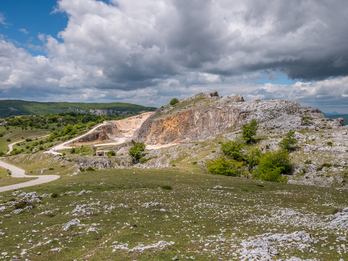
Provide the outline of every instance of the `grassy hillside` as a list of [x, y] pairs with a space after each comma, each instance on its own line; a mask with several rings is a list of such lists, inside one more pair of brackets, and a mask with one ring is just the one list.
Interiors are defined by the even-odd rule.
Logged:
[[[51, 156], [40, 154], [13, 156], [10, 161], [37, 175], [36, 169], [49, 168], [44, 174], [60, 174], [61, 178], [51, 183], [23, 189], [26, 192], [37, 192], [42, 199], [38, 202], [30, 203], [34, 208], [21, 211], [25, 205], [19, 205], [21, 191], [1, 193], [0, 204], [4, 209], [1, 213], [0, 240], [0, 249], [6, 261], [12, 256], [33, 260], [183, 260], [262, 260], [257, 257], [260, 243], [266, 249], [275, 249], [271, 251], [264, 251], [265, 260], [289, 260], [292, 256], [303, 259], [340, 260], [347, 260], [345, 223], [337, 224], [339, 215], [345, 216], [341, 211], [347, 204], [348, 191], [330, 188], [263, 182], [247, 179], [187, 172], [176, 169], [151, 170], [145, 169], [105, 169], [71, 175], [76, 169], [73, 162], [67, 162], [62, 166]], [[13, 212], [16, 208], [20, 213]]]
[[29, 114], [38, 115], [43, 115], [47, 113], [51, 114], [72, 111], [72, 110], [68, 108], [75, 108], [81, 110], [87, 111], [87, 113], [90, 109], [97, 110], [114, 110], [123, 112], [127, 111], [137, 113], [141, 111], [152, 111], [157, 108], [152, 107], [148, 107], [127, 103], [81, 103], [59, 102], [36, 102], [17, 100], [0, 100], [0, 117], [7, 117], [13, 115], [31, 115]]

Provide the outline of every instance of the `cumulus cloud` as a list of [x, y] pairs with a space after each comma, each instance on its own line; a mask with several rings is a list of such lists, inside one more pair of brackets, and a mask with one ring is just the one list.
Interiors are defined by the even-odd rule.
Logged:
[[[347, 85], [337, 86], [346, 81], [348, 73], [348, 25], [345, 21], [348, 8], [345, 0], [326, 1], [304, 0], [283, 1], [275, 0], [247, 0], [243, 1], [211, 0], [192, 1], [178, 0], [110, 0], [110, 4], [94, 0], [59, 0], [55, 11], [67, 14], [69, 18], [66, 28], [60, 32], [57, 39], [49, 35], [40, 35], [47, 57], [39, 56], [35, 57], [5, 41], [0, 42], [0, 93], [9, 97], [14, 94], [16, 89], [22, 89], [29, 99], [33, 90], [42, 92], [43, 96], [61, 98], [68, 93], [70, 98], [86, 100], [121, 99], [145, 104], [159, 105], [163, 102], [168, 102], [170, 95], [183, 96], [199, 91], [219, 90], [223, 94], [241, 93], [250, 97], [307, 99], [320, 105], [324, 94], [328, 97], [327, 101], [346, 102], [344, 97]], [[263, 85], [252, 82], [260, 78], [259, 72], [266, 72], [271, 79], [276, 71], [299, 81], [298, 85], [284, 86], [269, 84]], [[335, 86], [335, 92], [327, 91], [333, 88], [330, 84]], [[318, 83], [305, 83], [314, 80]]]

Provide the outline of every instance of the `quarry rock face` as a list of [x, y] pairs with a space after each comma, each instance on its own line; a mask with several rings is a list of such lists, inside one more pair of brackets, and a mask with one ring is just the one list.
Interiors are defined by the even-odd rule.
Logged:
[[133, 135], [133, 139], [138, 142], [142, 142], [148, 145], [155, 145], [175, 143], [182, 143], [202, 140], [225, 132], [235, 127], [239, 127], [244, 124], [248, 124], [252, 119], [256, 119], [261, 127], [274, 129], [279, 128], [285, 132], [291, 129], [313, 129], [325, 126], [335, 128], [343, 125], [343, 119], [338, 119], [327, 122], [323, 122], [324, 117], [321, 111], [317, 109], [309, 107], [301, 107], [299, 103], [285, 100], [277, 100], [263, 101], [257, 100], [245, 102], [241, 95], [228, 96], [224, 97], [218, 96], [217, 92], [207, 94], [199, 93], [187, 98], [183, 99], [178, 103], [173, 106], [169, 105], [163, 106], [155, 111], [141, 126]]

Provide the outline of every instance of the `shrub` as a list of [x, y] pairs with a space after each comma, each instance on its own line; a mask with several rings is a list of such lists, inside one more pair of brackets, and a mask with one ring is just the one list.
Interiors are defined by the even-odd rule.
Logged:
[[228, 159], [224, 154], [222, 157], [214, 160], [207, 161], [206, 163], [208, 172], [212, 174], [218, 175], [233, 176], [239, 176], [243, 174], [244, 174], [243, 162], [239, 162], [235, 160], [231, 159]]
[[5, 141], [10, 142], [11, 142], [11, 139], [8, 139]]
[[54, 170], [54, 168], [50, 167], [49, 170]]
[[132, 158], [134, 164], [138, 163], [140, 159], [143, 155], [145, 148], [146, 147], [144, 143], [142, 143], [136, 142], [134, 146], [130, 148], [129, 153], [129, 154]]
[[258, 148], [254, 148], [256, 149], [252, 149], [249, 153], [249, 156], [247, 157], [247, 161], [249, 165], [249, 171], [252, 172], [254, 167], [258, 165], [259, 165], [260, 159], [262, 156], [262, 151]]
[[0, 152], [0, 157], [2, 157], [5, 153], [1, 151]]
[[243, 139], [246, 143], [249, 143], [254, 142], [254, 138], [252, 138], [256, 135], [258, 127], [257, 121], [254, 118], [249, 125], [243, 125], [242, 131]]
[[59, 195], [56, 193], [52, 193], [51, 196], [51, 198], [57, 198]]
[[117, 156], [116, 155], [115, 151], [111, 150], [107, 153], [108, 158], [109, 157], [113, 156]]
[[44, 147], [43, 146], [39, 146], [39, 150], [44, 150]]
[[268, 152], [264, 153], [262, 157], [261, 157], [259, 161], [259, 165], [255, 172], [254, 176], [260, 180], [268, 181], [283, 182], [287, 182], [286, 178], [281, 175], [286, 174], [290, 172], [292, 168], [288, 151], [284, 150], [280, 150], [282, 151]]
[[76, 153], [76, 149], [74, 148], [73, 147], [70, 151], [71, 154], [75, 154]]
[[172, 187], [167, 185], [160, 187], [165, 190], [172, 190]]
[[29, 142], [33, 140], [29, 138], [28, 138], [27, 137], [26, 142]]
[[297, 141], [294, 137], [295, 131], [291, 130], [285, 135], [285, 137], [279, 144], [279, 146], [283, 149], [288, 151], [292, 151], [296, 149], [298, 147], [294, 145], [296, 145]]
[[327, 145], [331, 147], [333, 146], [333, 143], [331, 142], [327, 142]]
[[242, 143], [233, 141], [229, 141], [225, 143], [222, 143], [221, 147], [221, 151], [227, 156], [231, 159], [233, 159], [237, 161], [243, 161], [246, 159], [241, 151], [244, 145]]
[[170, 106], [171, 104], [172, 106], [180, 102], [179, 101], [177, 98], [173, 98], [170, 102]]
[[33, 204], [25, 200], [22, 200], [14, 204], [14, 208], [17, 209], [22, 209], [26, 207], [27, 206], [31, 206], [35, 207], [32, 205]]
[[88, 171], [95, 171], [95, 169], [91, 167], [89, 167], [85, 170]]

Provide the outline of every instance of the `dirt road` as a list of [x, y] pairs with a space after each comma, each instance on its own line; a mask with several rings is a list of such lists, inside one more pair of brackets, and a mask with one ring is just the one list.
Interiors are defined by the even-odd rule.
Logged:
[[61, 177], [58, 175], [42, 175], [38, 176], [30, 175], [25, 175], [25, 171], [24, 170], [0, 160], [0, 166], [4, 168], [8, 169], [12, 172], [11, 176], [14, 178], [37, 178], [37, 179], [22, 183], [0, 187], [0, 192], [9, 191], [15, 189], [23, 188], [37, 185], [50, 182], [58, 179]]

